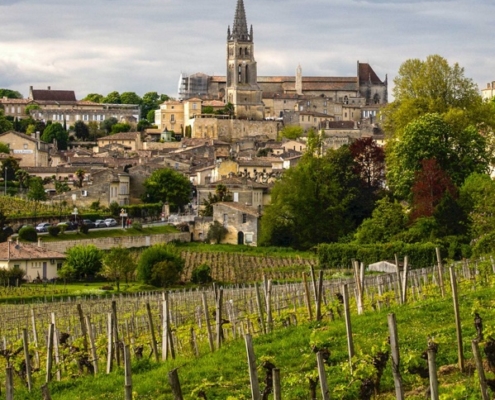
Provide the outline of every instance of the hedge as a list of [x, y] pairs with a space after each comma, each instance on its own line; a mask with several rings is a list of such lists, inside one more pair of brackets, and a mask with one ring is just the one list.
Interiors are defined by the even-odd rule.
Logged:
[[318, 261], [321, 268], [350, 268], [352, 259], [358, 260], [366, 265], [385, 260], [394, 260], [396, 253], [401, 259], [407, 254], [409, 261], [410, 268], [419, 268], [430, 267], [436, 263], [436, 247], [440, 247], [442, 254], [445, 254], [445, 250], [437, 244], [429, 243], [421, 243], [409, 244], [402, 242], [391, 242], [391, 243], [367, 245], [363, 245], [344, 243], [322, 244], [318, 245], [317, 250]]

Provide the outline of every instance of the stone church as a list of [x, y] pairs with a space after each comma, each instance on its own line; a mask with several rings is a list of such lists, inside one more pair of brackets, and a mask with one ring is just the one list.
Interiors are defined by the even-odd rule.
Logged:
[[[382, 81], [369, 64], [357, 62], [356, 76], [346, 77], [333, 77], [303, 76], [301, 66], [297, 66], [295, 76], [257, 76], [257, 66], [254, 53], [254, 42], [253, 27], [248, 28], [244, 4], [243, 0], [238, 0], [232, 30], [228, 26], [227, 35], [226, 76], [211, 76], [201, 73], [191, 75], [181, 74], [179, 81], [179, 100], [186, 100], [192, 98], [221, 100], [225, 103], [232, 103], [237, 117], [241, 119], [261, 120], [267, 117], [280, 117], [284, 110], [276, 103], [286, 104], [289, 99], [295, 103], [317, 97], [334, 104], [378, 107], [388, 102], [387, 77]], [[332, 114], [330, 110], [322, 109], [322, 114]], [[337, 116], [329, 118], [337, 121], [345, 118]]]

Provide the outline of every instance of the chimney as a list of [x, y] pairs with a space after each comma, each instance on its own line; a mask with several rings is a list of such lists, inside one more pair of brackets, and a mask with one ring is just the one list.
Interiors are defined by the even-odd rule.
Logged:
[[51, 90], [51, 86], [49, 86], [48, 85], [47, 90]]

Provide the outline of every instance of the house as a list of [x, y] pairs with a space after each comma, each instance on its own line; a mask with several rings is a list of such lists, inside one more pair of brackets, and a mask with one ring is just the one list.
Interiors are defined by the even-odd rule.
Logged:
[[11, 153], [14, 157], [19, 158], [19, 164], [21, 168], [28, 167], [45, 167], [49, 166], [50, 152], [53, 145], [40, 140], [40, 136], [38, 132], [33, 136], [11, 130], [0, 134], [0, 141], [8, 145]]
[[143, 149], [143, 143], [142, 138], [140, 132], [122, 132], [111, 135], [102, 137], [97, 139], [98, 147], [98, 151], [106, 146], [119, 145], [124, 146], [125, 151], [132, 151], [132, 152]]
[[260, 224], [260, 213], [257, 207], [254, 207], [232, 202], [220, 202], [213, 204], [213, 221], [219, 221], [227, 230], [227, 234], [221, 243], [248, 245], [253, 246], [257, 246], [259, 228]]
[[9, 241], [0, 243], [0, 269], [9, 269], [17, 267], [26, 273], [25, 277], [29, 281], [37, 279], [50, 280], [58, 278], [57, 271], [62, 267], [62, 263], [66, 258], [65, 254], [46, 249], [39, 244], [38, 245]]

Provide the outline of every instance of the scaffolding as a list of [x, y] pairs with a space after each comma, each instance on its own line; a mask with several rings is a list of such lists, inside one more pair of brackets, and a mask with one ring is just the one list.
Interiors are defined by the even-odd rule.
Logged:
[[178, 96], [179, 100], [185, 100], [193, 97], [197, 97], [201, 98], [207, 96], [208, 92], [208, 84], [209, 76], [205, 74], [201, 73], [197, 73], [192, 75], [181, 73], [179, 80]]

